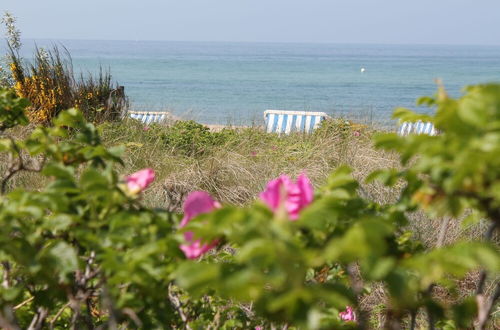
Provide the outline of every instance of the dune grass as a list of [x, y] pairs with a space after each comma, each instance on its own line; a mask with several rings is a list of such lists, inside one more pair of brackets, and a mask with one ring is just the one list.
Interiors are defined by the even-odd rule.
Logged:
[[[186, 130], [174, 128], [177, 124], [144, 126], [138, 122], [129, 120], [121, 123], [112, 123], [101, 126], [103, 138], [109, 145], [126, 144], [124, 175], [146, 167], [152, 167], [158, 176], [154, 184], [145, 194], [144, 201], [148, 206], [166, 208], [180, 213], [183, 200], [188, 193], [195, 190], [205, 190], [222, 203], [244, 205], [253, 201], [264, 188], [267, 182], [283, 173], [293, 177], [303, 172], [307, 173], [316, 188], [322, 186], [331, 172], [340, 165], [350, 166], [356, 179], [361, 183], [360, 194], [379, 203], [394, 202], [402, 185], [392, 190], [377, 183], [365, 184], [365, 178], [376, 169], [400, 166], [398, 155], [374, 149], [371, 136], [378, 131], [366, 126], [347, 125], [344, 120], [332, 120], [325, 123], [311, 135], [298, 133], [285, 136], [265, 133], [261, 127], [237, 128], [227, 128], [215, 133], [195, 125], [182, 125]], [[421, 212], [408, 215], [410, 220], [408, 228], [425, 247], [432, 248], [439, 244], [446, 245], [461, 239], [478, 239], [486, 230], [486, 223], [467, 227], [462, 226], [457, 219], [434, 219]], [[387, 305], [384, 290], [381, 286], [365, 296], [362, 303], [368, 310], [381, 311], [373, 314], [382, 316]], [[473, 293], [478, 274], [474, 273], [460, 283], [460, 290], [457, 294], [462, 297]], [[455, 299], [437, 288], [435, 293], [444, 301]], [[382, 319], [376, 318], [370, 321], [375, 328], [384, 323]], [[420, 317], [424, 325], [425, 314]]]
[[[370, 140], [372, 132], [368, 127], [358, 131], [345, 127], [328, 127], [321, 129], [310, 135], [298, 133], [285, 136], [265, 133], [260, 127], [238, 128], [230, 128], [217, 132], [212, 132], [192, 126], [184, 131], [175, 129], [176, 125], [170, 126], [153, 125], [146, 128], [137, 122], [131, 120], [121, 123], [110, 123], [100, 127], [105, 142], [109, 144], [125, 144], [126, 149], [124, 174], [145, 167], [154, 168], [157, 173], [156, 185], [146, 194], [146, 202], [153, 206], [179, 205], [175, 201], [168, 198], [176, 196], [181, 201], [184, 194], [193, 190], [206, 190], [223, 203], [242, 205], [252, 201], [265, 186], [268, 181], [282, 174], [293, 176], [306, 172], [316, 186], [322, 185], [329, 174], [339, 165], [346, 164], [354, 167], [356, 177], [362, 178], [374, 169], [396, 163], [396, 157], [373, 150]], [[367, 192], [376, 195], [383, 193], [374, 187]]]
[[[154, 168], [156, 175], [156, 181], [145, 193], [143, 202], [148, 206], [168, 209], [179, 213], [185, 196], [193, 190], [205, 190], [222, 203], [238, 205], [244, 205], [253, 201], [264, 188], [267, 182], [282, 174], [294, 177], [303, 172], [309, 176], [316, 187], [320, 187], [332, 171], [340, 165], [349, 165], [353, 170], [353, 175], [361, 183], [360, 195], [383, 204], [392, 202], [398, 197], [398, 189], [390, 189], [377, 183], [366, 184], [364, 180], [373, 170], [400, 166], [397, 155], [375, 149], [372, 143], [372, 135], [378, 132], [370, 127], [346, 125], [341, 119], [327, 122], [312, 134], [297, 133], [284, 136], [265, 133], [261, 127], [235, 128], [226, 128], [217, 132], [211, 131], [206, 126], [190, 121], [181, 121], [156, 124], [147, 127], [134, 120], [127, 120], [120, 122], [109, 122], [98, 126], [105, 145], [124, 145], [126, 149], [122, 174], [125, 175], [146, 167]], [[429, 247], [439, 240], [443, 219], [430, 219], [423, 213], [410, 214], [410, 227], [416, 237]], [[448, 221], [444, 245], [462, 238], [479, 237], [484, 230], [480, 226], [465, 228], [452, 219]], [[43, 186], [46, 180], [37, 173], [25, 173], [11, 180], [9, 189], [24, 187], [35, 189]], [[17, 129], [10, 134], [20, 137], [29, 134], [31, 127]], [[0, 171], [4, 171], [5, 159], [0, 159]]]

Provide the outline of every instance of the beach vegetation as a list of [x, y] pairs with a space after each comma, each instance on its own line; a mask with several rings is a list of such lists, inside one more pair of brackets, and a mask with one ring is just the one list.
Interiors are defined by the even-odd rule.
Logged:
[[[498, 246], [500, 164], [497, 156], [500, 149], [500, 84], [469, 86], [460, 98], [450, 98], [441, 87], [435, 97], [420, 98], [419, 103], [434, 107], [435, 114], [426, 116], [442, 133], [437, 136], [413, 135], [406, 137], [345, 124], [326, 123], [317, 134], [269, 135], [258, 127], [230, 129], [219, 135], [192, 121], [146, 127], [136, 121], [110, 122], [97, 126], [87, 121], [80, 109], [61, 110], [49, 125], [27, 126], [30, 103], [11, 91], [0, 91], [0, 276], [0, 325], [5, 328], [44, 328], [293, 329], [360, 329], [377, 328], [482, 329], [498, 327], [498, 308], [500, 261]], [[394, 116], [405, 121], [422, 120], [423, 116], [407, 109], [397, 109]]]
[[[10, 12], [5, 11], [0, 22], [6, 29], [5, 35], [7, 38], [7, 42], [9, 46], [18, 51], [21, 47], [21, 35], [20, 31], [16, 28], [16, 19]], [[10, 73], [9, 66], [8, 56], [4, 56], [0, 58], [0, 87], [6, 88], [8, 87], [12, 87], [14, 83], [12, 77]]]
[[54, 45], [52, 49], [36, 48], [31, 61], [24, 59], [20, 54], [21, 43], [19, 30], [15, 28], [15, 18], [7, 12], [2, 21], [5, 26], [9, 51], [4, 62], [8, 63], [11, 74], [7, 74], [7, 69], [3, 67], [0, 70], [2, 85], [13, 88], [20, 97], [28, 99], [30, 103], [26, 113], [31, 122], [47, 124], [62, 111], [74, 107], [80, 109], [86, 119], [96, 123], [121, 119], [127, 111], [129, 104], [123, 88], [114, 82], [110, 73], [100, 68], [97, 74], [82, 74], [78, 77], [74, 74], [71, 56], [65, 48]]
[[32, 122], [47, 124], [63, 110], [74, 107], [80, 109], [88, 121], [99, 123], [105, 121], [120, 120], [128, 108], [128, 100], [122, 88], [112, 82], [111, 74], [101, 69], [97, 75], [81, 75], [79, 79], [74, 76], [71, 58], [68, 52], [64, 50], [64, 56], [55, 45], [51, 51], [40, 48], [35, 51], [33, 63], [26, 64], [15, 50], [11, 49], [9, 58], [11, 71], [14, 83], [13, 87], [18, 95], [30, 101], [30, 106], [27, 110], [27, 114]]
[[189, 156], [201, 156], [215, 147], [220, 147], [229, 141], [234, 132], [233, 130], [223, 129], [220, 131], [212, 131], [206, 126], [191, 120], [187, 121], [181, 120], [177, 121], [167, 128], [162, 130], [161, 134], [161, 138], [166, 148], [170, 148], [174, 152], [183, 154]]

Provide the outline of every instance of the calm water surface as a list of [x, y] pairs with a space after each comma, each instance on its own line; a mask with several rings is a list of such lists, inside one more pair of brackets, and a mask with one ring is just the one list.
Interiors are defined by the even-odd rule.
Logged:
[[[377, 45], [240, 43], [164, 42], [116, 41], [36, 40], [38, 46], [46, 47], [55, 42], [65, 45], [72, 55], [75, 71], [95, 71], [100, 65], [110, 69], [115, 80], [125, 87], [134, 107], [138, 109], [167, 110], [175, 114], [214, 124], [247, 124], [260, 121], [265, 109], [283, 109], [324, 111], [332, 115], [385, 123], [389, 121], [393, 109], [398, 106], [413, 107], [417, 97], [435, 93], [435, 78], [441, 78], [452, 95], [459, 95], [463, 85], [500, 80], [500, 47], [462, 46], [411, 46]], [[27, 56], [33, 52], [34, 40], [24, 41], [23, 53]]]

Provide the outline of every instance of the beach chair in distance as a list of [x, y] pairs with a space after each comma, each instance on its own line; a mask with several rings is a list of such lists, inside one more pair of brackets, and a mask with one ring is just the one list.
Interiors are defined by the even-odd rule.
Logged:
[[264, 113], [264, 117], [267, 133], [289, 134], [294, 131], [299, 132], [311, 133], [314, 129], [318, 128], [321, 122], [322, 121], [329, 117], [326, 113], [322, 112], [297, 111], [283, 110], [266, 110]]
[[416, 135], [424, 134], [432, 136], [438, 135], [439, 133], [431, 122], [426, 122], [418, 121], [416, 122], [403, 122], [398, 129], [397, 134], [400, 136], [407, 136], [411, 134], [418, 134]]
[[133, 119], [135, 119], [140, 121], [144, 124], [148, 125], [152, 123], [159, 123], [167, 119], [168, 112], [157, 112], [135, 111], [128, 111], [128, 116]]

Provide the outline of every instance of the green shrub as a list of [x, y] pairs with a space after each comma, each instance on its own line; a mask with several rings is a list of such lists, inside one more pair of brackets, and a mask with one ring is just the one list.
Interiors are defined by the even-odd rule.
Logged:
[[24, 110], [29, 104], [28, 100], [24, 99], [21, 99], [16, 96], [15, 92], [9, 89], [0, 89], [0, 109], [3, 109], [0, 113], [0, 134], [6, 129], [14, 127], [18, 125], [25, 125], [29, 122], [24, 113]]
[[161, 135], [163, 141], [165, 146], [174, 150], [174, 151], [187, 156], [200, 156], [209, 152], [211, 148], [224, 145], [231, 137], [234, 133], [234, 131], [225, 129], [219, 132], [212, 132], [208, 127], [191, 120], [189, 121], [177, 121], [171, 126], [166, 129]]
[[[314, 329], [369, 328], [372, 313], [382, 313], [383, 327], [389, 329], [424, 327], [469, 328], [474, 324], [480, 329], [486, 328], [494, 310], [500, 289], [494, 281], [492, 291], [485, 290], [486, 279], [494, 279], [500, 272], [500, 254], [494, 239], [500, 213], [498, 152], [500, 148], [500, 85], [471, 86], [461, 99], [450, 99], [441, 90], [437, 98], [426, 98], [420, 101], [437, 106], [436, 116], [424, 116], [400, 109], [395, 114], [405, 120], [432, 120], [442, 135], [399, 137], [393, 134], [380, 135], [376, 140], [378, 146], [398, 152], [405, 168], [379, 170], [370, 177], [390, 185], [403, 182], [404, 186], [396, 202], [381, 204], [364, 197], [349, 168], [340, 166], [314, 194], [304, 175], [300, 184], [283, 177], [269, 184], [265, 193], [270, 195], [243, 207], [221, 205], [202, 192], [204, 200], [188, 199], [180, 229], [180, 215], [143, 206], [142, 191], [152, 181], [130, 183], [131, 177], [120, 179], [117, 169], [122, 165], [123, 147], [104, 147], [99, 131], [76, 108], [60, 112], [49, 127], [37, 127], [26, 139], [15, 139], [10, 133], [14, 125], [27, 123], [21, 112], [27, 103], [8, 92], [0, 92], [0, 153], [7, 161], [0, 176], [0, 278], [0, 321], [3, 328], [166, 328], [170, 329], [205, 328], [226, 329], [277, 328]], [[408, 229], [408, 216], [417, 211], [425, 211], [434, 216], [458, 216], [472, 214], [466, 221], [472, 222], [483, 216], [491, 224], [485, 241], [459, 241], [445, 246], [440, 242], [426, 250]], [[217, 146], [238, 142], [229, 131], [216, 134], [193, 122], [182, 122], [164, 130], [154, 127], [141, 133], [171, 137], [168, 143], [186, 154], [203, 154], [199, 147], [204, 145]], [[37, 172], [47, 184], [37, 189], [8, 186], [9, 181], [22, 172]], [[457, 289], [461, 279], [479, 270], [475, 295], [461, 296]], [[352, 306], [358, 315], [357, 322], [344, 322], [338, 313]], [[363, 304], [363, 298], [374, 291], [378, 292], [377, 306], [374, 311]], [[285, 141], [274, 136], [270, 134], [269, 141]], [[443, 292], [449, 299], [444, 300], [436, 292]], [[254, 137], [264, 133], [247, 132]], [[300, 140], [292, 148], [300, 148]]]
[[[345, 327], [335, 316], [347, 304], [356, 307], [359, 313], [357, 328], [367, 329], [371, 311], [360, 302], [373, 289], [382, 290], [385, 304], [384, 328], [399, 329], [406, 322], [415, 327], [418, 315], [426, 313], [426, 328], [436, 328], [437, 324], [462, 328], [471, 328], [474, 322], [483, 330], [494, 312], [500, 289], [497, 277], [500, 272], [500, 257], [498, 248], [493, 239], [500, 223], [500, 165], [498, 155], [500, 151], [500, 85], [491, 84], [468, 87], [464, 96], [457, 100], [451, 99], [441, 89], [436, 98], [424, 98], [418, 102], [437, 106], [436, 116], [422, 115], [399, 108], [394, 115], [404, 121], [431, 120], [442, 133], [438, 136], [414, 135], [402, 138], [394, 134], [382, 134], [376, 140], [379, 146], [399, 153], [405, 170], [389, 169], [375, 172], [368, 180], [378, 179], [390, 186], [404, 182], [405, 186], [396, 202], [380, 205], [358, 196], [358, 184], [344, 167], [337, 170], [296, 222], [287, 221], [280, 209], [272, 213], [258, 201], [245, 208], [225, 207], [200, 217], [185, 229], [206, 242], [221, 239], [238, 248], [234, 256], [218, 261], [210, 258], [205, 262], [186, 262], [175, 272], [179, 285], [195, 296], [215, 291], [218, 296], [242, 302], [253, 302], [257, 313], [270, 320], [292, 324], [302, 328], [325, 329]], [[459, 241], [444, 247], [442, 240], [427, 250], [406, 230], [407, 216], [416, 211], [428, 212], [432, 216], [444, 216], [443, 221], [469, 214], [466, 224], [485, 218], [491, 223], [484, 241]], [[474, 295], [460, 296], [456, 287], [469, 273], [481, 270]], [[486, 293], [486, 277], [493, 282], [493, 290]], [[441, 237], [446, 237], [446, 226], [441, 226]], [[343, 126], [333, 125], [332, 129], [346, 130]], [[442, 300], [443, 292], [449, 297]]]

